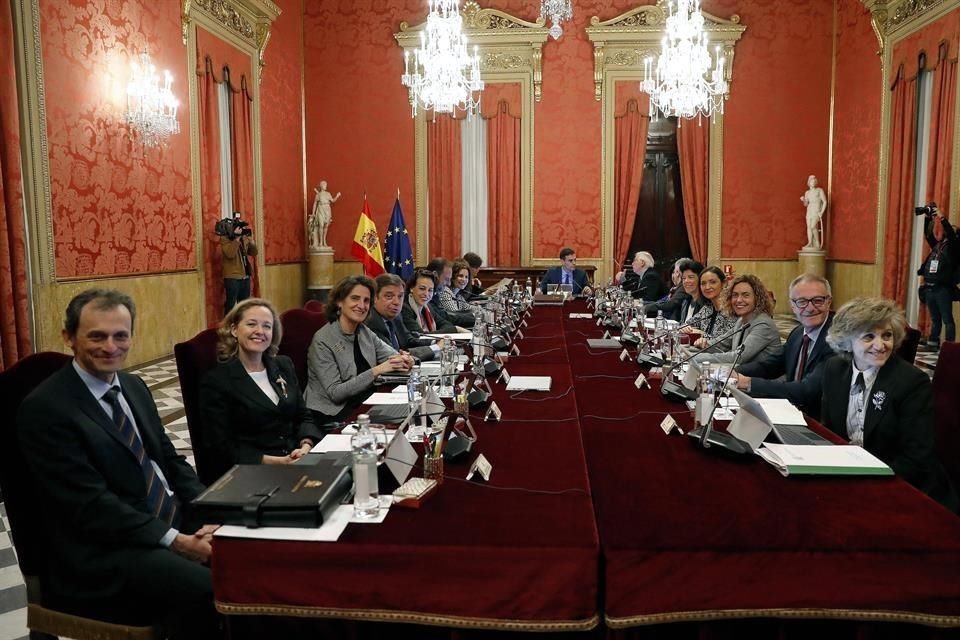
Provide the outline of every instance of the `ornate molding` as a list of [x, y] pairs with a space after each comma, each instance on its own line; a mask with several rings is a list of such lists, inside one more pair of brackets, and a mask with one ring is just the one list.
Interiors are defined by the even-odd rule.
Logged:
[[944, 14], [960, 6], [960, 0], [862, 0], [863, 5], [871, 13], [871, 24], [878, 39], [882, 50], [891, 39], [899, 39], [921, 27], [935, 20]]
[[886, 31], [888, 22], [888, 4], [887, 0], [862, 0], [865, 7], [871, 14], [871, 26], [878, 41], [879, 49], [877, 53], [881, 56], [884, 47]]
[[187, 44], [190, 24], [201, 14], [210, 22], [225, 30], [256, 50], [261, 79], [265, 60], [265, 50], [270, 38], [270, 29], [273, 22], [281, 13], [280, 8], [270, 0], [182, 0], [182, 8], [181, 15], [183, 44]]
[[[535, 22], [530, 22], [496, 9], [483, 9], [474, 0], [470, 0], [465, 4], [462, 12], [464, 31], [471, 46], [477, 46], [481, 56], [481, 67], [485, 79], [495, 79], [496, 72], [513, 72], [526, 69], [532, 73], [535, 103], [542, 100], [542, 48], [549, 35], [542, 16]], [[401, 48], [412, 51], [420, 45], [420, 33], [425, 29], [425, 23], [411, 25], [405, 21], [400, 23], [400, 30], [394, 36]]]
[[[601, 20], [598, 15], [592, 17], [586, 31], [589, 39], [594, 45], [594, 70], [595, 100], [601, 100], [604, 75], [607, 67], [636, 67], [641, 69], [645, 58], [658, 59], [667, 15], [667, 0], [657, 0], [657, 4], [639, 6], [611, 19]], [[740, 24], [740, 15], [734, 14], [727, 20], [702, 11], [705, 21], [705, 26], [711, 45], [720, 45], [726, 61], [724, 73], [728, 82], [732, 84], [732, 75], [735, 44], [747, 28]]]

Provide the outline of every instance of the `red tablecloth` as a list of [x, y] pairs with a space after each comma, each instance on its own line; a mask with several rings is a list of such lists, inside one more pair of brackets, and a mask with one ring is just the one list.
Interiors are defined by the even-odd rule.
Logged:
[[564, 319], [603, 555], [606, 623], [613, 628], [673, 621], [760, 617], [823, 618], [902, 621], [936, 625], [960, 625], [960, 519], [898, 478], [785, 478], [757, 457], [735, 459], [697, 448], [690, 437], [664, 434], [658, 425], [669, 411], [686, 431], [693, 423], [686, 405], [665, 400], [657, 388], [638, 390], [632, 385], [638, 371], [634, 362], [620, 363], [615, 352], [582, 357], [584, 349], [573, 336], [585, 331], [600, 334], [588, 321]]
[[[529, 630], [572, 630], [593, 628], [598, 622], [598, 540], [572, 384], [558, 309], [538, 310], [536, 323], [531, 320], [520, 345], [523, 354], [508, 364], [510, 374], [554, 376], [552, 392], [508, 394], [501, 384], [495, 384], [495, 400], [504, 412], [502, 423], [483, 423], [476, 415], [472, 420], [479, 436], [470, 460], [480, 451], [494, 464], [489, 486], [463, 481], [469, 464], [447, 465], [444, 486], [418, 510], [393, 509], [381, 525], [350, 525], [336, 544], [279, 542], [219, 538], [214, 541], [213, 572], [217, 608], [226, 613], [262, 613], [439, 624], [457, 627]], [[551, 350], [539, 356], [524, 354]]]

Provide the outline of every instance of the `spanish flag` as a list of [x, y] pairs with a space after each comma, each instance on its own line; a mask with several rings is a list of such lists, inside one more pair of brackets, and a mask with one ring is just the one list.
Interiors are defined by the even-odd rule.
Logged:
[[366, 276], [373, 277], [385, 273], [380, 242], [375, 223], [372, 218], [368, 203], [365, 195], [362, 209], [352, 247], [352, 255], [359, 259], [363, 264], [363, 269]]

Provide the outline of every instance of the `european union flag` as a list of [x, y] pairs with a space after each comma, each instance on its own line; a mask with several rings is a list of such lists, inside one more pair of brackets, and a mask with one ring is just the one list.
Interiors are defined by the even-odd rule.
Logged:
[[395, 203], [387, 231], [385, 235], [386, 253], [384, 259], [386, 271], [398, 275], [406, 281], [414, 274], [413, 256], [409, 237], [398, 196]]

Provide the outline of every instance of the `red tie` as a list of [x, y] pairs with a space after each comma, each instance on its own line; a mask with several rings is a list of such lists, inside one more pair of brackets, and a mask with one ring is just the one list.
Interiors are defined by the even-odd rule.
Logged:
[[434, 331], [436, 327], [435, 321], [427, 305], [425, 305], [422, 310], [422, 316], [425, 327], [428, 331]]
[[797, 366], [795, 374], [794, 381], [800, 381], [802, 378], [805, 371], [805, 367], [808, 353], [809, 345], [811, 341], [810, 336], [804, 333]]

